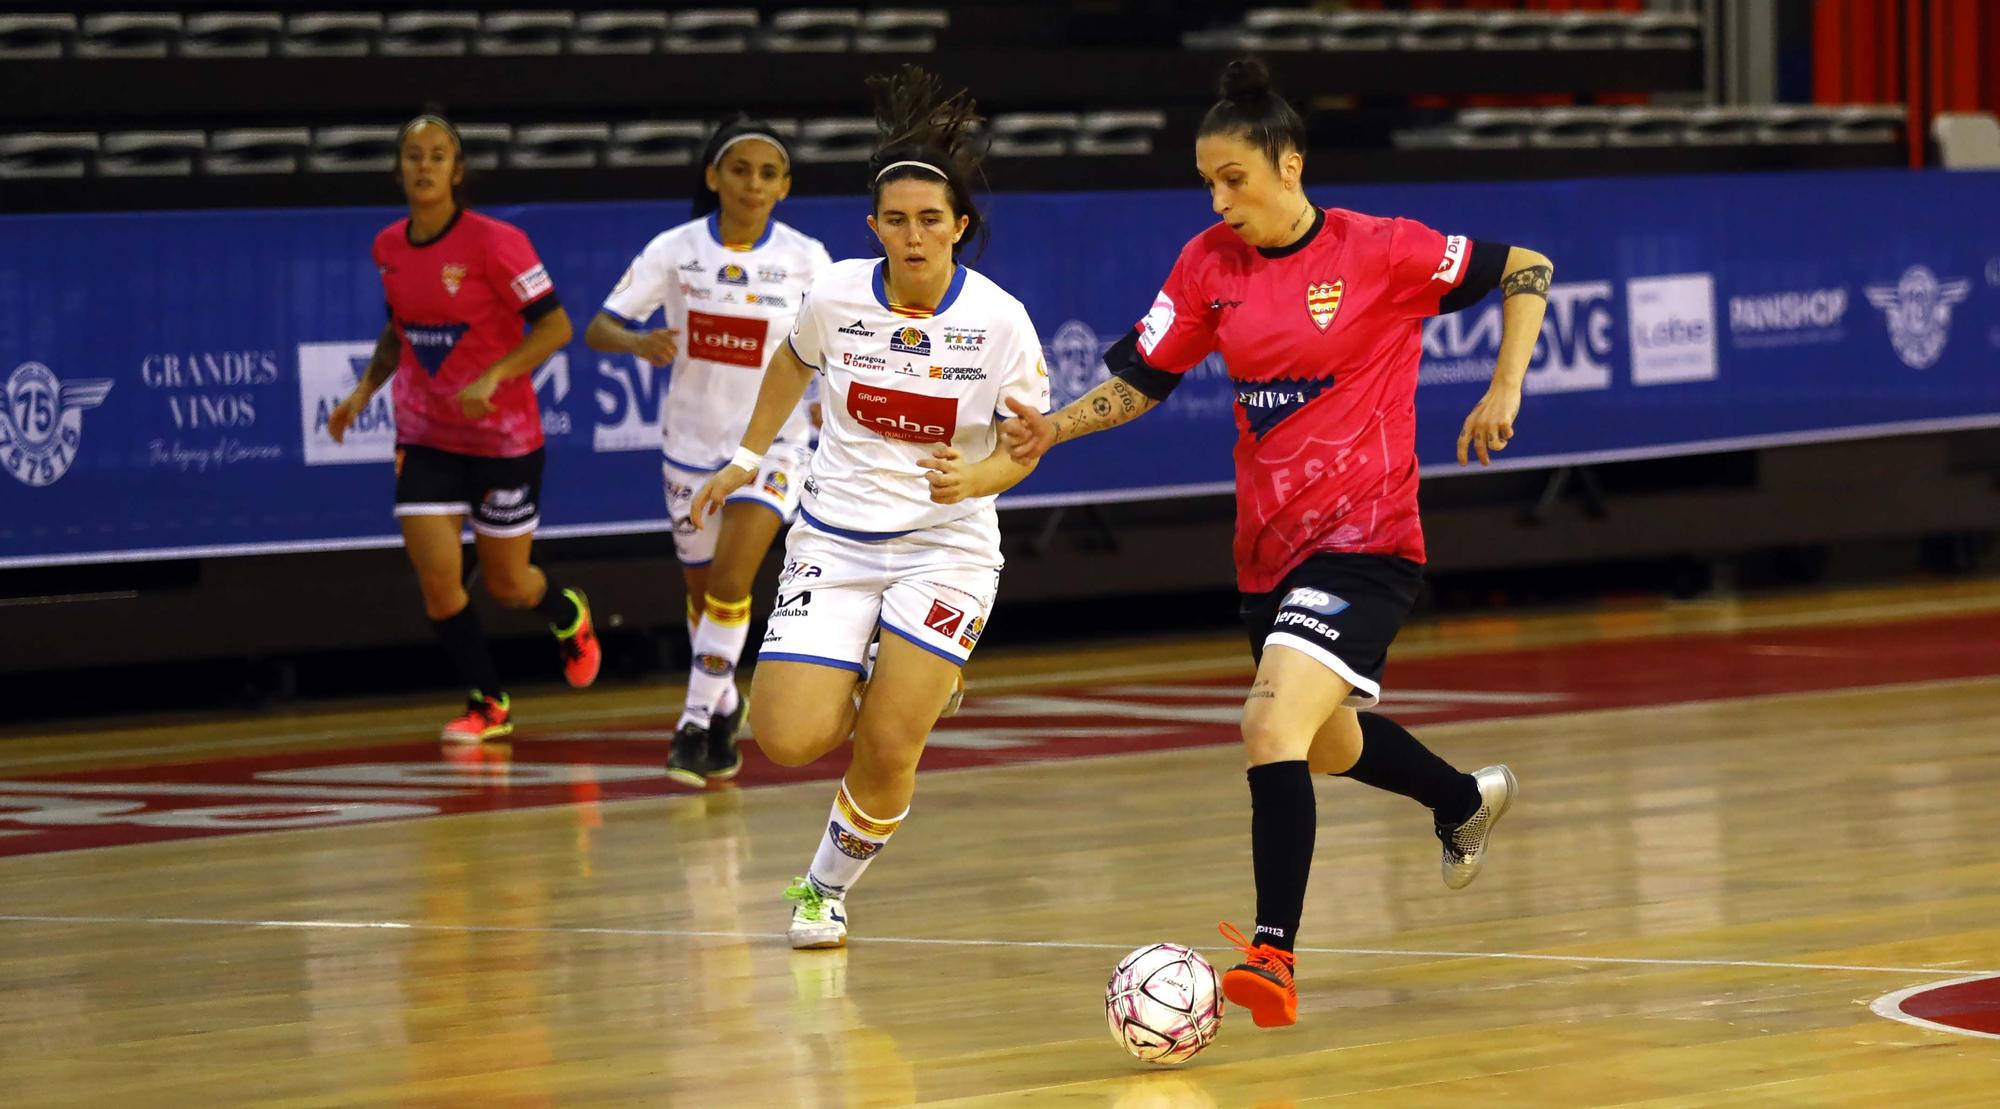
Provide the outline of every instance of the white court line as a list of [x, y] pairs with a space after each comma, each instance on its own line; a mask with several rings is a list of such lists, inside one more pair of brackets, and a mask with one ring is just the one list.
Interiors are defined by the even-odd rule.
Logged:
[[1957, 1035], [2000, 1040], [2000, 1034], [1955, 1027], [1912, 1015], [1901, 1010], [1901, 1003], [1917, 993], [1986, 979], [1993, 976], [1993, 972], [1982, 972], [1951, 980], [1920, 985], [1896, 991], [1877, 998], [1870, 1006], [1871, 1011], [1879, 1016], [1915, 1027]]
[[[784, 932], [758, 932], [602, 927], [540, 927], [395, 921], [261, 920], [177, 917], [139, 917], [64, 915], [0, 914], [0, 923], [33, 923], [98, 925], [194, 926], [275, 929], [397, 930], [495, 934], [596, 935], [689, 939], [785, 939]], [[1729, 959], [1681, 959], [1445, 950], [1303, 947], [1296, 951], [1309, 954], [1419, 958], [1503, 959], [1601, 965], [1750, 968], [1913, 974], [1963, 973], [1967, 967], [1888, 966]], [[850, 943], [903, 945], [1129, 951], [1142, 944], [1088, 942], [867, 936], [850, 938]], [[1980, 971], [1958, 981], [1994, 975], [2000, 971]]]

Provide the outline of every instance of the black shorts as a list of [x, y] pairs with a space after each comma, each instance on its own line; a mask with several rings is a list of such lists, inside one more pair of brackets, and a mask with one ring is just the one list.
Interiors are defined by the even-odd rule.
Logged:
[[1254, 658], [1260, 662], [1266, 645], [1279, 643], [1309, 655], [1337, 673], [1354, 688], [1345, 705], [1364, 709], [1377, 703], [1388, 650], [1415, 602], [1422, 580], [1422, 566], [1397, 556], [1322, 552], [1312, 556], [1291, 571], [1278, 588], [1268, 592], [1242, 595], [1241, 613]]
[[538, 524], [544, 457], [543, 448], [518, 457], [500, 458], [469, 455], [422, 446], [399, 444], [396, 451], [396, 516], [470, 516], [475, 533], [499, 538], [532, 534]]

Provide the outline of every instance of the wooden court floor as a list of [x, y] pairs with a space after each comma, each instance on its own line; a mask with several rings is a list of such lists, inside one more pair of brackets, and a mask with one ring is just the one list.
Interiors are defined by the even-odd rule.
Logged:
[[964, 714], [941, 727], [910, 819], [849, 901], [854, 939], [844, 952], [791, 952], [780, 891], [815, 845], [839, 764], [786, 774], [753, 757], [738, 785], [695, 794], [658, 776], [678, 690], [530, 691], [521, 735], [474, 758], [449, 758], [426, 741], [436, 704], [348, 702], [275, 715], [168, 719], [0, 732], [0, 1105], [804, 1106], [982, 1104], [1107, 1106], [1480, 1105], [2000, 1105], [2000, 991], [1959, 1003], [1968, 1033], [1897, 1018], [1899, 991], [2000, 973], [2000, 581], [1983, 581], [1426, 623], [1409, 630], [1389, 670], [1386, 708], [1462, 766], [1510, 762], [1523, 788], [1477, 884], [1446, 891], [1422, 811], [1342, 779], [1320, 783], [1318, 848], [1302, 938], [1300, 1024], [1262, 1031], [1230, 1011], [1213, 1047], [1184, 1067], [1157, 1070], [1127, 1058], [1107, 1035], [1100, 994], [1112, 964], [1132, 946], [1170, 939], [1227, 959], [1215, 922], [1251, 923], [1247, 793], [1232, 724], [1248, 670], [1237, 641], [1221, 636], [1031, 654], [990, 635]]

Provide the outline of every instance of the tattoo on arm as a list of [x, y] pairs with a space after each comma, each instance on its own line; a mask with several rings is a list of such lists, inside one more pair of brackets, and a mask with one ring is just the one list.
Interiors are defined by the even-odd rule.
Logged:
[[1156, 406], [1159, 402], [1139, 392], [1123, 380], [1114, 377], [1096, 387], [1089, 394], [1061, 410], [1055, 417], [1058, 441], [1065, 441], [1128, 422]]
[[1248, 700], [1267, 699], [1275, 699], [1275, 691], [1272, 687], [1272, 683], [1267, 679], [1261, 679], [1256, 682], [1248, 695]]
[[1532, 295], [1546, 299], [1552, 276], [1552, 267], [1545, 265], [1532, 265], [1505, 275], [1501, 283], [1503, 297], [1508, 298], [1518, 295]]
[[361, 381], [371, 394], [392, 375], [399, 361], [401, 352], [401, 340], [393, 325], [388, 325], [381, 333], [370, 361]]

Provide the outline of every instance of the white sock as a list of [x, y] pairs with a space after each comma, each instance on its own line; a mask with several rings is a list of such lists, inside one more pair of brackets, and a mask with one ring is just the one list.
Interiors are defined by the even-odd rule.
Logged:
[[825, 895], [843, 898], [908, 814], [908, 809], [889, 820], [879, 820], [863, 812], [853, 800], [843, 779], [837, 792], [826, 832], [822, 837], [808, 872], [808, 879]]
[[735, 602], [723, 602], [711, 594], [706, 599], [701, 621], [693, 636], [691, 665], [685, 707], [677, 727], [691, 724], [708, 729], [712, 715], [726, 714], [736, 707], [738, 696], [734, 681], [735, 670], [746, 640], [749, 626], [750, 601], [747, 597]]

